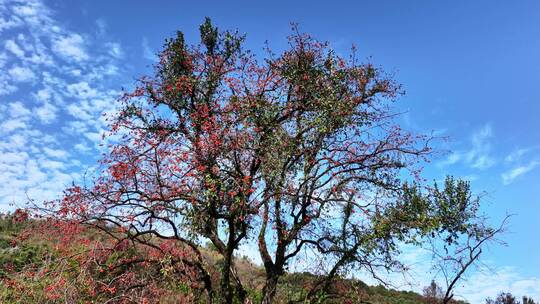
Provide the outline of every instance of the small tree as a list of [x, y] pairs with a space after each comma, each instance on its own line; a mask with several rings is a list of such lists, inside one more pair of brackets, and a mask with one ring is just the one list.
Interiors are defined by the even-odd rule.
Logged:
[[[497, 296], [498, 297], [494, 300], [490, 298], [486, 299], [486, 304], [520, 304], [520, 301], [515, 298], [511, 293], [502, 292]], [[522, 304], [534, 304], [536, 303], [533, 299], [523, 295], [522, 300]]]
[[501, 292], [497, 297], [495, 300], [489, 299], [491, 298], [486, 299], [486, 304], [520, 304], [519, 300], [518, 300], [510, 293]]
[[481, 255], [487, 246], [492, 243], [505, 244], [497, 238], [504, 232], [508, 216], [506, 216], [498, 228], [493, 228], [487, 224], [487, 219], [479, 215], [480, 197], [471, 195], [469, 183], [464, 181], [456, 181], [451, 178], [447, 178], [444, 189], [440, 189], [437, 185], [425, 199], [430, 200], [439, 214], [436, 216], [443, 221], [439, 224], [445, 229], [434, 231], [429, 238], [430, 248], [433, 255], [434, 267], [438, 274], [442, 274], [445, 284], [445, 290], [440, 302], [444, 304], [451, 302], [454, 297], [454, 291], [459, 281], [465, 279], [466, 272], [472, 268], [479, 265]]
[[536, 304], [536, 303], [532, 298], [525, 296], [523, 296], [522, 300], [522, 304]]
[[433, 279], [430, 284], [423, 289], [423, 295], [429, 302], [430, 303], [435, 304], [440, 303], [441, 300], [444, 296], [443, 292], [440, 286], [438, 286], [436, 282]]

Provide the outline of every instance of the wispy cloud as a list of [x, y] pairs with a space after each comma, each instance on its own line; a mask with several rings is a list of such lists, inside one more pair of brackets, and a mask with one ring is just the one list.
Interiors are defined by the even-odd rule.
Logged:
[[[456, 287], [454, 293], [457, 299], [462, 299], [472, 304], [480, 304], [485, 303], [485, 299], [489, 297], [494, 298], [501, 292], [509, 292], [518, 297], [526, 295], [535, 299], [540, 299], [540, 277], [531, 276], [524, 276], [520, 274], [520, 270], [510, 266], [506, 266], [496, 267], [493, 261], [484, 261], [483, 266], [470, 268], [463, 278]], [[432, 268], [432, 256], [429, 250], [412, 246], [404, 246], [400, 259], [409, 268], [408, 272], [381, 274], [381, 278], [390, 281], [394, 287], [400, 290], [412, 290], [421, 293], [423, 288], [429, 284], [433, 278], [440, 284], [443, 285], [444, 280], [439, 273]], [[369, 274], [361, 273], [360, 278], [367, 283], [373, 285], [378, 284], [377, 280], [371, 278]]]
[[11, 78], [14, 82], [26, 82], [31, 81], [35, 79], [35, 75], [33, 71], [30, 69], [26, 67], [16, 66], [14, 66], [8, 70], [8, 73]]
[[473, 133], [470, 140], [470, 148], [467, 150], [457, 151], [450, 154], [447, 158], [439, 164], [443, 166], [453, 165], [458, 163], [462, 163], [474, 169], [485, 170], [495, 165], [496, 161], [495, 157], [492, 156], [491, 151], [492, 147], [490, 141], [493, 136], [493, 131], [490, 124], [486, 124], [481, 128]]
[[501, 174], [501, 179], [502, 177], [503, 184], [507, 185], [512, 183], [515, 179], [531, 171], [537, 167], [539, 164], [540, 166], [540, 161], [538, 161], [534, 160], [525, 165], [518, 166], [513, 168], [508, 171]]
[[24, 57], [24, 50], [20, 48], [18, 44], [13, 40], [7, 40], [5, 43], [5, 48], [6, 50], [11, 52], [12, 53], [16, 56], [20, 58]]
[[153, 51], [149, 45], [148, 39], [145, 37], [143, 37], [142, 44], [143, 57], [149, 60], [154, 62], [157, 61], [158, 58], [155, 51]]
[[12, 117], [26, 117], [30, 115], [31, 114], [30, 110], [27, 109], [22, 102], [18, 101], [17, 101], [9, 104], [9, 112]]
[[102, 19], [103, 18], [99, 18], [96, 20], [97, 32], [96, 34], [101, 37], [105, 35], [107, 30], [107, 24], [106, 20]]
[[527, 154], [533, 151], [538, 148], [535, 145], [534, 147], [520, 148], [516, 149], [510, 153], [505, 157], [505, 162], [509, 163], [516, 162], [520, 160]]
[[56, 53], [61, 55], [68, 59], [79, 61], [87, 60], [89, 57], [85, 49], [84, 41], [81, 35], [72, 33], [66, 36], [62, 36], [57, 38], [53, 43], [53, 49]]
[[98, 33], [76, 32], [56, 20], [55, 13], [39, 0], [0, 0], [0, 68], [7, 73], [0, 73], [0, 179], [0, 210], [5, 210], [10, 203], [22, 204], [29, 198], [45, 200], [56, 197], [64, 187], [80, 177], [77, 172], [83, 172], [92, 163], [80, 163], [82, 153], [87, 160], [89, 155], [98, 155], [98, 144], [106, 127], [102, 113], [114, 111], [114, 100], [120, 93], [108, 87], [118, 79], [123, 53], [121, 45], [114, 41], [107, 40], [103, 26]]
[[48, 124], [56, 120], [57, 116], [58, 108], [53, 105], [47, 102], [40, 106], [35, 108], [35, 113], [38, 119], [44, 124]]
[[493, 133], [491, 125], [487, 124], [472, 135], [472, 149], [465, 154], [466, 161], [474, 168], [481, 169], [485, 169], [489, 168], [495, 164], [495, 159], [490, 155], [491, 145], [489, 141], [492, 136], [493, 138]]
[[491, 271], [487, 270], [481, 271], [477, 271], [470, 276], [469, 279], [460, 286], [457, 292], [461, 297], [474, 304], [479, 304], [484, 303], [486, 298], [495, 298], [501, 292], [511, 292], [515, 297], [528, 296], [536, 299], [540, 299], [540, 277], [525, 277], [519, 274], [518, 269], [508, 266]]

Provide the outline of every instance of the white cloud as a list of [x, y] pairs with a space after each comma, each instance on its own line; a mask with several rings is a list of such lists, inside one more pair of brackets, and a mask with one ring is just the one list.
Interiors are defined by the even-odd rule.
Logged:
[[[16, 151], [24, 148], [28, 141], [26, 137], [22, 134], [13, 134], [9, 136], [7, 136], [5, 141], [1, 142], [0, 143], [0, 150], [16, 150]], [[22, 152], [20, 153], [24, 153], [26, 152]]]
[[87, 53], [85, 49], [84, 41], [81, 35], [74, 33], [64, 36], [60, 37], [53, 42], [53, 50], [58, 54], [68, 59], [72, 59], [76, 61], [83, 61], [89, 59], [89, 55]]
[[80, 106], [76, 104], [72, 104], [67, 107], [67, 112], [74, 117], [84, 120], [90, 120], [93, 116], [88, 112]]
[[87, 132], [89, 129], [89, 127], [86, 122], [78, 120], [74, 121], [71, 121], [67, 123], [63, 130], [65, 133], [74, 134], [79, 134]]
[[13, 102], [9, 104], [9, 108], [10, 116], [15, 118], [18, 117], [25, 117], [30, 115], [31, 113], [31, 111], [25, 107], [23, 103], [19, 101], [15, 102]]
[[496, 163], [496, 159], [491, 154], [491, 145], [490, 140], [493, 136], [491, 125], [487, 124], [472, 134], [470, 142], [471, 146], [468, 150], [454, 152], [449, 155], [446, 160], [439, 163], [439, 165], [446, 166], [456, 164], [460, 162], [465, 164], [475, 169], [484, 170], [491, 168]]
[[[41, 0], [0, 0], [0, 69], [5, 72], [0, 74], [0, 95], [13, 94], [7, 98], [17, 101], [0, 105], [0, 188], [0, 210], [5, 210], [11, 202], [24, 203], [29, 196], [40, 201], [55, 198], [73, 180], [79, 178], [77, 172], [83, 172], [90, 164], [80, 161], [68, 151], [74, 147], [76, 152], [93, 153], [98, 145], [89, 145], [86, 135], [93, 140], [100, 141], [102, 132], [106, 126], [101, 116], [102, 111], [114, 109], [115, 91], [110, 90], [109, 86], [121, 87], [114, 77], [122, 76], [119, 63], [124, 53], [120, 44], [112, 41], [103, 41], [105, 34], [75, 32], [54, 19], [55, 15]], [[75, 113], [84, 115], [70, 116], [69, 109]], [[49, 124], [42, 133], [43, 124]], [[74, 111], [78, 107], [82, 112]]]
[[471, 275], [468, 280], [460, 284], [458, 292], [461, 297], [473, 304], [479, 304], [484, 303], [485, 299], [489, 297], [494, 298], [501, 292], [509, 292], [519, 298], [522, 296], [528, 296], [536, 299], [540, 299], [540, 277], [525, 277], [519, 274], [518, 270], [512, 267], [506, 266], [494, 271], [484, 270], [486, 271], [478, 271]]
[[17, 87], [10, 83], [6, 74], [0, 74], [0, 95], [6, 95], [14, 92], [17, 91]]
[[27, 128], [27, 125], [24, 120], [16, 119], [10, 119], [5, 121], [0, 125], [0, 127], [3, 132], [9, 133], [17, 129], [23, 129]]
[[441, 163], [443, 165], [451, 165], [455, 164], [461, 160], [462, 159], [462, 155], [458, 153], [452, 153], [447, 157], [448, 158]]
[[105, 44], [108, 49], [109, 47], [109, 54], [114, 57], [117, 58], [122, 58], [123, 56], [123, 51], [119, 43], [111, 43], [113, 42]]
[[79, 143], [74, 146], [74, 147], [76, 150], [82, 153], [87, 153], [91, 151], [93, 149], [89, 147], [84, 143]]
[[42, 123], [47, 124], [51, 123], [52, 122], [56, 119], [57, 108], [53, 105], [49, 103], [45, 103], [44, 105], [35, 109], [35, 112], [38, 118]]
[[149, 60], [154, 62], [157, 61], [158, 58], [155, 51], [153, 51], [149, 45], [148, 39], [145, 37], [143, 37], [142, 44], [143, 57]]
[[87, 132], [83, 135], [91, 141], [95, 143], [99, 142], [100, 141], [102, 137], [100, 133], [96, 132]]
[[495, 159], [491, 157], [488, 155], [479, 155], [473, 163], [472, 162], [472, 167], [475, 168], [483, 170], [487, 169], [491, 167], [495, 164]]
[[466, 154], [466, 158], [473, 168], [483, 169], [487, 169], [495, 164], [494, 158], [489, 155], [490, 150], [491, 146], [488, 140], [493, 136], [493, 132], [491, 127], [488, 123], [485, 126], [476, 132], [472, 136], [472, 149]]
[[69, 155], [66, 151], [59, 149], [53, 149], [46, 147], [44, 149], [43, 147], [43, 152], [48, 156], [54, 158], [64, 158], [68, 156]]
[[49, 101], [52, 95], [51, 91], [48, 89], [43, 88], [45, 89], [40, 89], [35, 95], [35, 97], [38, 101], [45, 102]]
[[98, 95], [98, 91], [95, 89], [90, 87], [88, 83], [84, 81], [76, 83], [74, 83], [67, 86], [67, 90], [70, 96], [81, 99], [86, 99], [95, 97]]
[[6, 53], [0, 53], [0, 68], [5, 66], [7, 61], [7, 57]]
[[26, 82], [31, 81], [35, 79], [35, 75], [33, 71], [26, 67], [16, 66], [9, 69], [8, 73], [15, 82]]
[[47, 170], [58, 170], [65, 169], [65, 165], [63, 162], [46, 159], [44, 159], [40, 161], [40, 167]]
[[502, 174], [501, 175], [502, 180], [503, 184], [507, 185], [512, 183], [518, 177], [527, 173], [535, 168], [539, 165], [540, 165], [540, 161], [532, 161], [525, 165], [524, 165], [513, 168], [506, 172]]
[[[461, 299], [473, 304], [484, 304], [487, 297], [495, 298], [500, 292], [509, 292], [518, 297], [526, 295], [535, 299], [540, 299], [540, 277], [528, 277], [520, 274], [520, 270], [509, 266], [496, 267], [492, 261], [484, 261], [482, 266], [477, 268], [473, 267], [468, 270], [463, 278], [456, 286], [454, 293], [457, 299]], [[432, 265], [431, 254], [429, 250], [412, 246], [404, 246], [400, 259], [408, 268], [408, 272], [392, 273], [378, 272], [381, 278], [390, 282], [394, 288], [401, 290], [412, 290], [419, 293], [434, 279], [444, 288], [444, 280], [439, 273], [433, 270]], [[355, 275], [370, 285], [377, 285], [379, 282], [363, 271], [362, 273]]]
[[7, 40], [5, 43], [5, 48], [12, 53], [18, 57], [24, 57], [24, 50], [19, 47], [17, 43], [13, 40]]
[[513, 151], [505, 157], [505, 162], [507, 162], [509, 163], [518, 161], [526, 154], [537, 148], [535, 147], [529, 147], [527, 148], [520, 148]]
[[37, 2], [30, 1], [24, 5], [19, 5], [14, 7], [13, 10], [18, 14], [23, 16], [30, 17], [37, 15], [39, 12], [39, 3]]
[[100, 18], [96, 20], [97, 32], [98, 36], [102, 36], [105, 35], [107, 28], [107, 22], [103, 19]]
[[5, 19], [4, 17], [0, 17], [0, 32], [9, 29], [22, 25], [22, 21], [19, 18], [13, 17], [9, 19]]

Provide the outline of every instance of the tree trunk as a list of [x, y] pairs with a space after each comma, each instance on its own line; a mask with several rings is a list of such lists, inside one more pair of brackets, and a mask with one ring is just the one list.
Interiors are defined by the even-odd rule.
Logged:
[[279, 277], [280, 276], [274, 275], [269, 276], [271, 277], [267, 277], [265, 285], [262, 292], [263, 294], [262, 304], [269, 304], [273, 303], [273, 300], [275, 296], [277, 289], [277, 285]]
[[213, 302], [214, 295], [212, 285], [211, 278], [209, 274], [208, 273], [204, 273], [202, 281], [203, 279], [205, 289], [206, 301], [207, 303], [212, 304]]
[[230, 285], [230, 270], [232, 259], [232, 254], [227, 254], [224, 258], [222, 267], [220, 283], [220, 303], [227, 304], [232, 304], [233, 302], [234, 294], [232, 289]]
[[235, 268], [234, 267], [234, 263], [232, 263], [231, 266], [231, 272], [233, 276], [234, 282], [235, 280], [236, 295], [241, 303], [244, 303], [246, 299], [247, 295], [247, 293], [243, 286], [237, 273]]

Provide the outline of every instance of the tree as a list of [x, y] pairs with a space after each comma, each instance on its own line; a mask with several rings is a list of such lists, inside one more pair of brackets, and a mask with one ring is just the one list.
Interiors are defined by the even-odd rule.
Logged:
[[423, 289], [423, 295], [429, 302], [430, 303], [436, 304], [440, 302], [440, 301], [444, 296], [443, 292], [440, 286], [438, 286], [436, 282], [433, 279], [430, 284]]
[[[420, 164], [430, 156], [429, 138], [404, 132], [395, 122], [389, 105], [401, 92], [400, 86], [375, 65], [359, 63], [354, 51], [348, 60], [338, 56], [327, 45], [301, 33], [294, 26], [287, 50], [277, 56], [270, 49], [262, 62], [241, 47], [244, 37], [235, 32], [220, 32], [207, 18], [200, 28], [200, 45], [187, 45], [181, 32], [173, 39], [167, 40], [154, 76], [142, 78], [136, 89], [121, 97], [122, 109], [112, 120], [111, 137], [117, 138], [94, 179], [87, 184], [74, 186], [66, 190], [64, 198], [48, 205], [53, 217], [99, 229], [120, 244], [158, 248], [162, 242], [173, 242], [189, 253], [177, 256], [202, 283], [209, 302], [216, 298], [223, 303], [232, 303], [235, 298], [244, 301], [247, 294], [235, 268], [234, 254], [240, 245], [255, 237], [266, 274], [262, 303], [271, 303], [275, 295], [279, 279], [300, 256], [307, 257], [312, 265], [320, 265], [318, 281], [313, 284], [301, 300], [311, 300], [326, 292], [333, 279], [356, 267], [368, 270], [377, 278], [377, 269], [396, 270], [404, 269], [396, 258], [401, 243], [417, 244], [431, 233], [448, 231], [453, 227], [438, 204], [422, 195], [419, 174]], [[209, 278], [209, 269], [198, 244], [208, 239], [221, 255], [219, 293]], [[451, 194], [445, 208], [458, 215]]]
[[481, 255], [487, 246], [493, 243], [504, 244], [498, 237], [504, 232], [509, 216], [505, 217], [497, 229], [489, 226], [485, 217], [479, 215], [480, 197], [471, 195], [469, 182], [459, 181], [447, 177], [444, 189], [440, 189], [437, 185], [425, 199], [430, 200], [439, 214], [435, 216], [443, 221], [439, 224], [445, 229], [434, 231], [429, 239], [430, 249], [433, 255], [434, 267], [443, 278], [445, 283], [445, 290], [440, 299], [440, 303], [446, 304], [451, 302], [454, 297], [454, 291], [459, 281], [464, 279], [468, 270], [479, 264]]
[[522, 300], [522, 304], [534, 304], [536, 303], [532, 298], [525, 296], [523, 296]]
[[[487, 298], [485, 303], [488, 304], [520, 304], [520, 301], [515, 298], [511, 293], [505, 292], [501, 292], [494, 301], [492, 298]], [[522, 304], [535, 304], [535, 302], [533, 299], [523, 295], [522, 300]]]
[[501, 292], [497, 297], [495, 300], [489, 299], [491, 298], [486, 299], [486, 304], [519, 304], [519, 300], [518, 300], [510, 293]]

